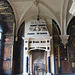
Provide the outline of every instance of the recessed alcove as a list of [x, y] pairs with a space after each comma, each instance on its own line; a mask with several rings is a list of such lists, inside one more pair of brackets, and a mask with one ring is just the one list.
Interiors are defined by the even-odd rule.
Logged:
[[45, 60], [46, 56], [46, 52], [43, 50], [37, 50], [39, 49], [31, 51], [32, 57], [32, 67], [33, 71], [32, 69], [33, 75], [45, 75], [46, 73], [46, 58]]

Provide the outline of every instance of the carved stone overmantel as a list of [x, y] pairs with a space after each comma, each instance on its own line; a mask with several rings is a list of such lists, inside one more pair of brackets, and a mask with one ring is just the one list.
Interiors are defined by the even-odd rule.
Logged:
[[64, 45], [64, 48], [66, 48], [66, 45], [68, 42], [69, 35], [60, 35], [61, 40]]
[[[30, 75], [28, 74], [32, 75], [36, 73], [33, 72], [35, 72], [34, 67], [37, 67], [37, 66], [41, 69], [39, 70], [43, 69], [44, 70], [45, 68], [45, 71], [43, 71], [44, 73], [44, 75], [51, 75], [51, 71], [50, 66], [51, 63], [50, 62], [51, 58], [54, 59], [51, 57], [50, 59], [51, 54], [50, 56], [51, 53], [50, 53], [52, 49], [53, 40], [51, 35], [50, 37], [50, 35], [46, 26], [46, 22], [45, 21], [41, 19], [40, 19], [38, 22], [36, 18], [35, 21], [33, 18], [30, 22], [26, 23], [25, 28], [25, 34], [23, 38], [22, 36], [23, 42], [24, 40], [23, 58], [24, 58], [23, 65], [23, 75]], [[34, 60], [38, 60], [39, 58], [40, 55], [40, 59], [38, 63], [38, 61], [32, 61]], [[43, 56], [40, 54], [38, 54], [42, 52], [41, 51], [43, 52]], [[42, 67], [40, 63], [40, 61], [42, 63]], [[37, 68], [36, 72], [38, 72], [38, 68]], [[41, 74], [39, 73], [38, 73], [39, 75]], [[35, 58], [33, 57], [36, 56]], [[36, 66], [35, 64], [36, 62]], [[41, 59], [42, 58], [44, 59]], [[53, 65], [53, 62], [52, 63]], [[44, 66], [44, 69], [43, 68]]]

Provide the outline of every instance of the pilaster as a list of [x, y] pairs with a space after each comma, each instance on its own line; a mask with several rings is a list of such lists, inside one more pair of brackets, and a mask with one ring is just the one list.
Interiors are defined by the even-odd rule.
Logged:
[[47, 51], [47, 74], [45, 75], [51, 75], [50, 66], [50, 51]]

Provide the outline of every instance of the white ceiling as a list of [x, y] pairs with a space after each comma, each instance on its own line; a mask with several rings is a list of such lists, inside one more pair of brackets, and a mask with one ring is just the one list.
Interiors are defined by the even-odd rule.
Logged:
[[70, 6], [71, 8], [72, 0], [8, 0], [13, 9], [16, 19], [17, 28], [19, 28], [19, 27], [24, 20], [28, 20], [27, 19], [32, 17], [35, 16], [39, 15], [40, 17], [48, 19], [54, 19], [58, 24], [61, 30], [62, 34], [62, 35], [66, 35], [66, 29], [68, 24], [72, 17], [72, 16], [69, 12]]

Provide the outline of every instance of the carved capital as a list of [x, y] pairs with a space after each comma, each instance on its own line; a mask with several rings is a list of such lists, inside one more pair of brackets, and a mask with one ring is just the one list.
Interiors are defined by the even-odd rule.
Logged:
[[69, 35], [60, 35], [61, 40], [64, 45], [64, 48], [66, 48], [66, 45], [68, 42]]

